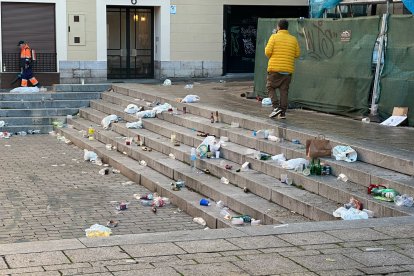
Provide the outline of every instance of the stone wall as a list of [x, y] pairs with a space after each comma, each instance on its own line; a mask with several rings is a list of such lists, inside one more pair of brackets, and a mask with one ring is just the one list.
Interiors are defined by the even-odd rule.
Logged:
[[60, 83], [65, 84], [80, 84], [83, 78], [85, 83], [98, 83], [107, 81], [107, 61], [60, 61], [59, 63], [60, 79]]
[[155, 79], [176, 78], [198, 78], [217, 77], [223, 75], [223, 67], [221, 61], [159, 61], [155, 61]]

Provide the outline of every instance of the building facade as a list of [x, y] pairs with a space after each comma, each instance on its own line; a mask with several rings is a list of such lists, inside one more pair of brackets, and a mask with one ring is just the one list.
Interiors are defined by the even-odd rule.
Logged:
[[257, 22], [258, 17], [286, 18], [291, 17], [308, 17], [308, 0], [211, 0], [207, 1], [193, 0], [30, 0], [19, 1], [13, 0], [0, 0], [0, 28], [1, 88], [9, 87], [19, 70], [18, 61], [19, 50], [16, 43], [21, 40], [28, 41], [37, 54], [34, 70], [39, 80], [46, 85], [54, 83], [93, 83], [122, 79], [155, 78], [159, 79], [179, 77], [212, 77], [230, 73], [253, 73]]

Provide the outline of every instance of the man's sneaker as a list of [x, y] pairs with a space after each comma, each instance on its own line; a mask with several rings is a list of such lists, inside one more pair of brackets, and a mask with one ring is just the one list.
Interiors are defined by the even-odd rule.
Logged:
[[270, 113], [269, 118], [273, 118], [280, 114], [281, 112], [282, 114], [282, 110], [279, 108], [275, 108], [271, 114]]
[[286, 119], [286, 114], [285, 113], [281, 113], [279, 117], [281, 119]]

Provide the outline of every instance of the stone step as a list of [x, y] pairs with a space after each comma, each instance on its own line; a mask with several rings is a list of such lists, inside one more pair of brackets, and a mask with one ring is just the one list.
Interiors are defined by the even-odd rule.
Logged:
[[[225, 147], [222, 151], [224, 157], [239, 164], [247, 161], [252, 164], [252, 168], [274, 177], [279, 178], [281, 173], [287, 173], [297, 186], [302, 187], [307, 190], [320, 195], [335, 202], [342, 203], [348, 202], [351, 196], [360, 200], [366, 208], [372, 210], [378, 217], [391, 216], [398, 216], [412, 214], [413, 212], [410, 208], [398, 207], [392, 203], [384, 202], [380, 202], [367, 195], [365, 187], [352, 182], [344, 183], [339, 183], [334, 176], [317, 177], [313, 176], [307, 177], [302, 174], [291, 171], [287, 171], [277, 166], [271, 162], [267, 162], [256, 160], [251, 156], [246, 155], [247, 148], [229, 143], [229, 147]], [[166, 122], [158, 121], [158, 119], [148, 119], [144, 124], [147, 129], [165, 136], [169, 137], [173, 132], [177, 134], [177, 139], [191, 146], [198, 146], [202, 140], [201, 138], [192, 138], [196, 135], [191, 129], [185, 128]], [[120, 106], [100, 101], [91, 101], [91, 107], [106, 113], [115, 114], [123, 117], [127, 120], [135, 120], [134, 116], [130, 116], [123, 113], [123, 108]], [[177, 120], [188, 116], [186, 114], [181, 116], [175, 116]], [[167, 112], [160, 115], [160, 117], [169, 116]], [[200, 120], [194, 121], [200, 126]], [[253, 139], [255, 143], [258, 139]], [[272, 147], [274, 144], [267, 147]]]
[[[97, 130], [95, 134], [98, 140], [115, 145], [120, 152], [125, 152], [131, 157], [136, 160], [145, 160], [150, 167], [170, 178], [178, 179], [183, 179], [188, 187], [216, 201], [221, 200], [231, 209], [237, 212], [249, 215], [257, 219], [262, 220], [265, 224], [288, 223], [308, 220], [298, 214], [293, 214], [288, 210], [276, 204], [270, 202], [251, 193], [244, 193], [243, 190], [231, 185], [222, 184], [219, 179], [211, 175], [205, 174], [198, 171], [194, 172], [189, 165], [176, 159], [171, 159], [167, 155], [157, 151], [155, 149], [150, 152], [144, 151], [135, 146], [126, 146], [124, 140], [117, 133], [110, 131], [103, 131]], [[73, 124], [75, 128], [81, 128], [85, 130], [90, 126], [91, 122], [99, 123], [103, 114], [94, 110], [88, 109], [87, 113], [83, 108], [81, 111], [81, 117], [88, 120], [77, 119], [68, 121], [69, 124]]]
[[25, 125], [29, 126], [42, 125], [52, 125], [54, 121], [55, 122], [58, 121], [64, 123], [66, 123], [66, 116], [58, 116], [54, 117], [0, 117], [0, 121], [4, 121], [8, 126], [16, 126]]
[[40, 132], [40, 134], [47, 134], [52, 131], [53, 131], [53, 126], [51, 125], [19, 125], [15, 126], [6, 126], [0, 129], [1, 132], [6, 131], [11, 133], [15, 133], [23, 131], [27, 133], [29, 135], [28, 131], [31, 130], [39, 130]]
[[[252, 131], [240, 128], [229, 128], [229, 124], [211, 124], [209, 119], [195, 115], [177, 116], [167, 113], [163, 113], [161, 118], [172, 123], [183, 126], [187, 128], [193, 128], [217, 135], [229, 137], [231, 141], [237, 141], [241, 144], [273, 155], [281, 153], [284, 153], [287, 158], [306, 158], [304, 146], [291, 143], [287, 140], [286, 143], [276, 143], [261, 139], [257, 139], [252, 136]], [[359, 161], [352, 163], [337, 161], [332, 158], [321, 158], [322, 162], [326, 163], [332, 167], [333, 175], [338, 175], [343, 172], [351, 181], [367, 187], [372, 183], [385, 185], [396, 189], [402, 194], [414, 194], [414, 179], [412, 176], [403, 174], [387, 169]], [[115, 93], [104, 93], [102, 99], [106, 101], [126, 106], [133, 98]], [[146, 106], [145, 102], [136, 102], [134, 103]]]
[[54, 85], [53, 86], [53, 90], [57, 92], [100, 92], [105, 91], [111, 88], [111, 84], [83, 84], [85, 85], [79, 84], [56, 84]]
[[[80, 136], [78, 130], [66, 128], [64, 129], [58, 129], [60, 133], [70, 140], [77, 146], [83, 149], [91, 150], [98, 154], [102, 161], [119, 170], [120, 172], [131, 180], [145, 187], [151, 191], [156, 192], [161, 196], [169, 198], [171, 203], [175, 205], [183, 211], [194, 217], [202, 217], [206, 222], [208, 227], [215, 229], [218, 228], [228, 228], [233, 226], [229, 222], [220, 216], [220, 209], [213, 205], [208, 207], [200, 206], [199, 202], [202, 197], [201, 195], [188, 189], [183, 189], [179, 192], [171, 191], [170, 184], [173, 180], [154, 170], [147, 166], [141, 166], [134, 160], [125, 155], [115, 151], [110, 151], [106, 149], [104, 144], [97, 140], [91, 141]], [[230, 210], [233, 214], [238, 215], [235, 211]]]
[[[308, 129], [290, 126], [288, 127], [281, 122], [276, 122], [273, 120], [255, 117], [250, 115], [238, 113], [223, 109], [209, 107], [200, 103], [192, 104], [187, 104], [177, 103], [173, 97], [159, 92], [160, 87], [141, 85], [137, 84], [133, 86], [117, 84], [112, 86], [115, 92], [129, 96], [135, 99], [144, 99], [149, 102], [158, 101], [162, 103], [167, 102], [179, 108], [186, 106], [189, 113], [206, 118], [210, 118], [211, 112], [219, 111], [221, 122], [228, 124], [235, 122], [239, 123], [241, 127], [249, 130], [268, 129], [276, 129], [276, 134], [289, 141], [296, 139], [303, 143], [308, 139], [312, 139], [320, 135]], [[375, 144], [375, 142], [361, 141], [349, 138], [333, 137], [327, 137], [331, 142], [332, 146], [341, 145], [349, 145], [358, 152], [358, 159], [363, 162], [405, 174], [410, 176], [414, 175], [414, 151], [409, 151], [386, 147]]]
[[39, 109], [0, 109], [0, 117], [39, 117], [58, 116], [76, 115], [79, 111], [79, 108], [43, 108]]
[[49, 92], [47, 93], [31, 93], [27, 94], [13, 93], [0, 93], [0, 101], [34, 101], [63, 100], [78, 100], [99, 99], [102, 92], [74, 92], [70, 93], [66, 92]]
[[35, 109], [58, 108], [76, 108], [85, 107], [89, 106], [90, 99], [80, 99], [76, 100], [69, 100], [37, 101], [0, 101], [0, 110], [21, 109]]
[[[334, 219], [331, 212], [337, 208], [337, 204], [319, 196], [282, 183], [277, 179], [251, 170], [248, 172], [235, 173], [227, 170], [219, 163], [224, 160], [213, 160], [202, 159], [197, 161], [198, 168], [209, 169], [211, 173], [219, 178], [226, 177], [239, 188], [247, 187], [251, 192], [267, 200], [271, 201], [297, 213], [305, 216], [313, 220], [330, 220]], [[197, 145], [202, 141], [196, 141], [201, 138], [187, 137], [187, 141], [192, 140], [192, 141], [177, 148], [173, 147], [168, 141], [170, 140], [161, 132], [147, 129], [141, 130], [129, 130], [122, 124], [114, 124], [112, 128], [123, 135], [138, 134], [145, 138], [145, 144], [167, 155], [172, 152], [177, 159], [185, 163], [189, 163], [191, 147]], [[87, 109], [80, 109], [81, 116], [97, 123], [104, 114], [95, 110]], [[240, 165], [224, 159], [225, 163], [233, 166], [235, 168], [240, 167]], [[179, 135], [180, 132], [174, 132]]]

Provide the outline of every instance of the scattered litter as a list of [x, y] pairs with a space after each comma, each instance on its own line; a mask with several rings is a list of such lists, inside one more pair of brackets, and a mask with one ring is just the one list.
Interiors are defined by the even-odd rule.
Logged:
[[361, 121], [364, 123], [370, 123], [370, 118], [366, 117], [367, 118], [363, 118]]
[[169, 159], [170, 158], [175, 160], [176, 158], [174, 154], [170, 153], [169, 155]]
[[280, 224], [282, 225], [277, 225], [272, 228], [280, 228], [287, 227], [290, 225], [288, 224]]
[[89, 151], [86, 149], [84, 149], [84, 160], [87, 161], [96, 161], [98, 159], [98, 155], [94, 152], [93, 151]]
[[349, 146], [345, 146], [339, 145], [337, 146], [336, 146], [332, 149], [332, 153], [334, 156], [336, 160], [340, 160], [348, 162], [353, 162], [357, 161], [357, 152]]
[[34, 86], [35, 87], [18, 87], [11, 90], [10, 93], [38, 93], [40, 91], [38, 87]]
[[144, 110], [146, 111], [141, 111], [136, 113], [137, 118], [155, 118], [156, 116], [156, 111], [154, 110]]
[[284, 169], [293, 170], [298, 167], [301, 166], [305, 165], [306, 168], [309, 164], [309, 161], [303, 158], [295, 158], [297, 159], [292, 159], [287, 161], [281, 162], [282, 166]]
[[98, 224], [94, 224], [89, 228], [85, 230], [86, 234], [86, 237], [90, 238], [99, 237], [108, 237], [112, 234], [112, 230], [109, 228]]
[[336, 260], [335, 259], [327, 258], [326, 257], [326, 261], [331, 262], [336, 262]]
[[126, 128], [131, 129], [142, 129], [143, 127], [143, 123], [140, 117], [139, 121], [135, 122], [126, 123]]
[[200, 200], [200, 205], [203, 206], [210, 206], [211, 204], [209, 201], [209, 200], [203, 198], [203, 199]]
[[230, 127], [233, 128], [239, 128], [240, 127], [239, 123], [235, 122], [231, 122], [231, 123]]
[[99, 173], [101, 175], [108, 175], [109, 173], [109, 168], [104, 168], [100, 170]]
[[185, 187], [185, 181], [179, 179], [179, 180], [176, 181], [171, 183], [171, 189], [175, 191], [179, 191], [181, 189]]
[[383, 251], [386, 249], [382, 248], [366, 248], [365, 251], [368, 252], [372, 252]]
[[223, 177], [221, 179], [221, 183], [225, 184], [229, 184], [229, 180], [227, 178]]
[[112, 169], [112, 173], [117, 174], [121, 173], [120, 172], [120, 170], [114, 169]]
[[250, 190], [246, 187], [243, 187], [243, 191], [244, 193], [248, 193], [249, 191]]
[[263, 98], [262, 102], [262, 106], [271, 106], [272, 104], [272, 102], [270, 98]]
[[211, 173], [209, 169], [206, 169], [202, 170], [205, 174], [210, 174]]
[[261, 225], [261, 220], [256, 220], [252, 218], [251, 221], [251, 226], [257, 226]]
[[4, 127], [6, 125], [5, 121], [0, 121], [0, 128]]
[[295, 144], [301, 144], [300, 141], [301, 140], [296, 139], [292, 139], [292, 143]]
[[239, 217], [235, 218], [232, 218], [231, 223], [234, 225], [243, 225], [244, 223], [244, 222], [243, 218]]
[[203, 226], [206, 226], [207, 225], [206, 221], [202, 218], [200, 217], [196, 217], [192, 220], [195, 222]]
[[348, 181], [348, 177], [344, 174], [339, 174], [337, 178], [337, 180], [344, 182], [347, 182]]
[[236, 170], [236, 172], [240, 172], [242, 171], [244, 172], [249, 170], [249, 166], [250, 164], [249, 162], [245, 162], [241, 167], [241, 168]]
[[400, 195], [399, 194], [395, 189], [389, 189], [382, 185], [371, 184], [368, 188], [368, 194], [372, 194], [374, 198], [382, 201], [393, 202], [395, 201], [396, 196]]
[[128, 155], [128, 153], [124, 151], [123, 153], [124, 155]]
[[112, 151], [112, 145], [110, 144], [106, 144], [106, 149], [110, 151], [111, 149]]
[[101, 124], [102, 125], [104, 129], [108, 129], [112, 123], [120, 121], [119, 120], [119, 119], [117, 115], [109, 115], [102, 119]]
[[118, 226], [118, 221], [112, 220], [111, 220], [107, 222], [107, 227], [114, 228]]
[[196, 95], [188, 95], [184, 97], [181, 101], [181, 103], [193, 103], [198, 102], [200, 101], [200, 97]]
[[129, 114], [134, 114], [138, 112], [143, 110], [143, 107], [138, 107], [137, 105], [133, 104], [129, 104], [124, 111], [125, 112]]
[[128, 204], [130, 203], [121, 202], [117, 207], [116, 205], [116, 209], [119, 211], [123, 211], [128, 209]]
[[400, 196], [395, 196], [395, 197], [394, 201], [397, 206], [401, 206], [412, 207], [414, 202], [413, 201], [413, 197], [411, 197], [408, 195], [405, 194]]
[[333, 216], [336, 217], [341, 218], [344, 220], [350, 220], [367, 219], [369, 218], [368, 214], [366, 212], [356, 209], [352, 207], [348, 209], [344, 207], [341, 207], [339, 208], [333, 212]]
[[283, 153], [281, 154], [279, 154], [271, 157], [271, 158], [277, 165], [281, 165], [282, 163], [286, 161], [286, 158]]
[[163, 86], [171, 86], [172, 84], [171, 80], [170, 79], [166, 79], [163, 84]]
[[173, 108], [172, 107], [169, 103], [165, 103], [161, 105], [159, 105], [157, 106], [152, 109], [153, 112], [156, 112], [156, 114], [161, 114], [159, 113], [165, 112]]
[[27, 132], [23, 131], [18, 131], [20, 132], [16, 132], [15, 134], [21, 136], [26, 136], [27, 134]]
[[269, 135], [268, 138], [269, 141], [276, 142], [281, 142], [281, 139], [273, 135]]
[[12, 135], [8, 132], [6, 131], [4, 132], [0, 132], [0, 138], [9, 139], [11, 136]]
[[225, 207], [224, 202], [220, 200], [221, 201], [216, 202], [216, 206], [221, 209], [222, 208], [224, 208]]
[[134, 184], [136, 182], [130, 181], [125, 181], [127, 182], [123, 182], [122, 185], [123, 186], [129, 186]]
[[227, 165], [229, 164], [225, 165], [225, 169], [230, 170], [232, 169], [232, 165]]
[[184, 88], [187, 89], [193, 89], [193, 84], [187, 84], [187, 86], [186, 84]]

